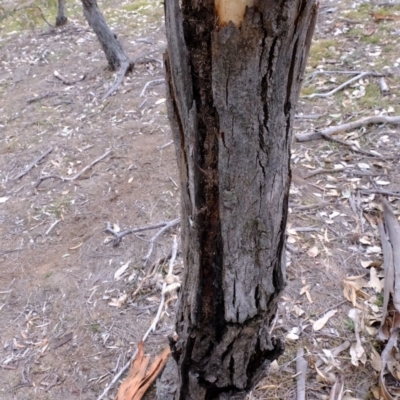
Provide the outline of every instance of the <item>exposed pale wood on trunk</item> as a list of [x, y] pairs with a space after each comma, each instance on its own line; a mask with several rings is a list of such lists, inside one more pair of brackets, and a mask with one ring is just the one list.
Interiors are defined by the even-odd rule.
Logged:
[[295, 106], [315, 23], [317, 9], [313, 0], [258, 0], [253, 8], [247, 8], [240, 28], [231, 23], [224, 27], [218, 27], [213, 0], [167, 0], [165, 4], [168, 48], [165, 58], [167, 75], [168, 111], [174, 136], [181, 181], [182, 243], [185, 272], [176, 321], [177, 339], [170, 339], [175, 362], [170, 363], [159, 384], [158, 400], [187, 400], [242, 399], [265, 372], [270, 364], [282, 351], [282, 344], [270, 336], [269, 329], [275, 316], [278, 297], [285, 283], [285, 236], [290, 178], [290, 147]]

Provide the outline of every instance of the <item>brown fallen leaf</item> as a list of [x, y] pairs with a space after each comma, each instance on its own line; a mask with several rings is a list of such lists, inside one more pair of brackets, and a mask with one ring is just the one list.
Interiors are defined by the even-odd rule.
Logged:
[[168, 345], [155, 359], [146, 374], [146, 371], [150, 360], [150, 356], [144, 356], [144, 344], [142, 340], [138, 345], [138, 353], [134, 361], [132, 362], [131, 367], [126, 378], [121, 384], [116, 395], [115, 400], [141, 400], [143, 396], [162, 370], [166, 363], [170, 354], [170, 349]]

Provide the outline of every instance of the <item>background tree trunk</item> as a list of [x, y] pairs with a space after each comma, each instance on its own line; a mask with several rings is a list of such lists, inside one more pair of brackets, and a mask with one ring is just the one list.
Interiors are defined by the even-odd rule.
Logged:
[[68, 20], [68, 19], [65, 14], [65, 0], [58, 0], [58, 9], [56, 19], [56, 26], [61, 26], [66, 24]]
[[[158, 400], [184, 400], [242, 399], [282, 350], [281, 343], [271, 337], [269, 330], [276, 313], [277, 301], [285, 281], [285, 237], [290, 179], [290, 150], [292, 122], [316, 19], [317, 8], [313, 0], [214, 0], [166, 0], [166, 23], [168, 50], [165, 56], [168, 87], [168, 110], [175, 141], [181, 181], [182, 243], [185, 271], [176, 320], [177, 339], [171, 339], [174, 360], [161, 380], [158, 393]], [[162, 383], [168, 380], [168, 371], [178, 372], [178, 382], [168, 390], [163, 390]]]
[[87, 21], [94, 31], [100, 43], [108, 61], [109, 66], [112, 70], [125, 69], [123, 76], [124, 75], [129, 65], [129, 60], [121, 44], [114, 33], [109, 28], [97, 4], [96, 0], [82, 0], [84, 14]]

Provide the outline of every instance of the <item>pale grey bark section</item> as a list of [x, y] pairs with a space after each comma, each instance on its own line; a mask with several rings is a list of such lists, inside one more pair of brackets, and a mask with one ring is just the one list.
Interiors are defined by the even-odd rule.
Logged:
[[283, 351], [280, 342], [271, 337], [269, 330], [276, 313], [277, 302], [285, 281], [285, 236], [290, 178], [290, 147], [295, 107], [316, 18], [317, 9], [313, 0], [259, 0], [254, 8], [248, 8], [240, 28], [231, 24], [218, 29], [213, 0], [166, 0], [166, 22], [168, 46], [166, 57], [168, 110], [174, 137], [181, 181], [182, 243], [185, 270], [176, 321], [177, 340], [170, 340], [175, 364], [167, 369], [163, 378], [165, 382], [174, 381], [174, 374], [178, 373], [176, 389], [163, 390], [161, 382], [158, 389], [158, 400], [203, 400], [242, 399], [265, 372], [269, 364]]

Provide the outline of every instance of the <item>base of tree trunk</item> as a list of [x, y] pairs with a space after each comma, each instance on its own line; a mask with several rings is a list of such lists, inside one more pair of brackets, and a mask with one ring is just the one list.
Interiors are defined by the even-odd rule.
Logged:
[[60, 17], [57, 17], [56, 20], [56, 24], [54, 24], [58, 27], [62, 26], [66, 24], [67, 24], [68, 20], [68, 18], [64, 16]]

